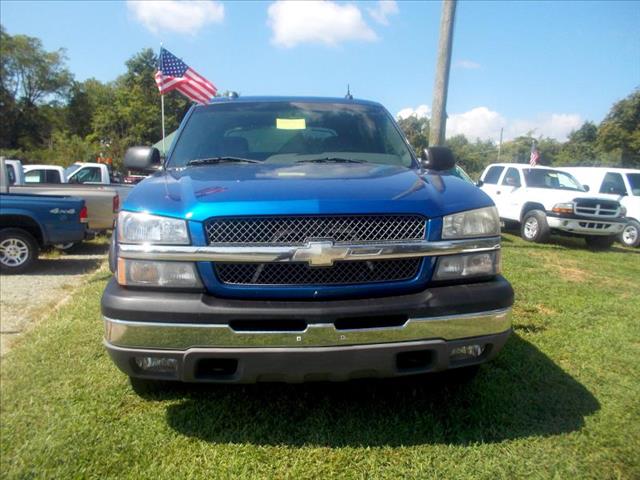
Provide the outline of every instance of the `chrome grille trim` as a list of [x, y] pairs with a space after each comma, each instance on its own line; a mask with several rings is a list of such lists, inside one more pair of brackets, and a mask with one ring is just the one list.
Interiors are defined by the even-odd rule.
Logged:
[[[144, 260], [228, 262], [241, 263], [299, 262], [301, 258], [308, 258], [309, 245], [303, 247], [287, 246], [182, 246], [139, 244], [118, 244], [118, 255], [123, 258]], [[439, 241], [434, 242], [423, 240], [419, 241], [349, 245], [342, 245], [339, 260], [343, 261], [374, 260], [414, 257], [437, 256], [497, 250], [500, 249], [500, 237], [490, 237], [488, 238]], [[305, 252], [304, 257], [298, 252]]]
[[216, 263], [214, 268], [220, 282], [227, 285], [264, 286], [302, 286], [316, 285], [320, 286], [337, 285], [347, 285], [396, 282], [409, 280], [417, 276], [422, 260], [419, 256], [411, 258], [372, 261], [336, 262], [332, 267], [324, 268], [314, 268], [305, 263]]
[[303, 245], [311, 239], [331, 239], [336, 243], [351, 243], [418, 240], [425, 238], [426, 218], [419, 215], [332, 215], [330, 216], [280, 216], [217, 218], [211, 219], [205, 222], [206, 237], [210, 245], [231, 244]]
[[610, 200], [590, 199], [577, 199], [575, 202], [575, 213], [578, 215], [599, 218], [615, 218], [619, 216], [620, 212], [620, 207], [618, 203]]

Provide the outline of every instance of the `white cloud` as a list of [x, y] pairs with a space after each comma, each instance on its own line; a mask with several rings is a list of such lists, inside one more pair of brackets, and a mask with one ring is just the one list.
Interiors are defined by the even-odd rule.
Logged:
[[486, 139], [494, 139], [499, 138], [500, 128], [506, 125], [506, 120], [498, 112], [492, 111], [486, 107], [478, 107], [460, 114], [452, 114], [448, 116], [446, 128], [447, 137], [463, 134], [469, 139], [474, 140], [477, 138]]
[[290, 48], [302, 43], [314, 43], [335, 46], [344, 41], [375, 41], [378, 37], [365, 21], [359, 8], [352, 4], [338, 4], [332, 1], [294, 1], [278, 0], [270, 5], [268, 9], [268, 24], [272, 30], [272, 43], [280, 47]]
[[405, 119], [411, 117], [409, 116], [414, 116], [418, 118], [430, 118], [431, 112], [430, 108], [427, 104], [422, 104], [415, 108], [415, 109], [410, 107], [404, 108], [399, 111], [396, 116], [399, 119]]
[[[531, 133], [536, 137], [540, 136], [554, 138], [561, 141], [566, 140], [570, 132], [579, 128], [584, 123], [582, 117], [578, 114], [553, 113], [540, 115], [531, 119], [509, 119], [485, 106], [481, 106], [462, 113], [453, 113], [448, 116], [446, 130], [447, 137], [463, 134], [472, 142], [477, 138], [498, 142], [500, 135], [500, 130], [504, 127], [503, 139], [508, 140]], [[430, 108], [426, 105], [421, 105], [416, 108], [407, 107], [397, 113], [397, 118], [406, 118], [413, 115], [419, 117], [430, 117]]]
[[462, 59], [455, 62], [454, 66], [459, 68], [466, 69], [477, 69], [482, 68], [480, 64], [471, 60], [466, 59]]
[[169, 31], [178, 33], [195, 35], [204, 26], [211, 23], [221, 23], [224, 18], [224, 7], [220, 2], [212, 0], [192, 1], [164, 0], [160, 1], [150, 0], [141, 1], [127, 0], [127, 7], [137, 20], [153, 33], [157, 33], [161, 31]]
[[388, 16], [396, 14], [400, 11], [395, 0], [379, 0], [374, 8], [367, 8], [369, 15], [377, 22], [385, 26], [389, 24]]

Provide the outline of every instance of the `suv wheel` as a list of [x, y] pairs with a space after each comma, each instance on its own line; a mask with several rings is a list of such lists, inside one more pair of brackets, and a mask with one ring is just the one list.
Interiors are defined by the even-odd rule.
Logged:
[[546, 215], [542, 210], [531, 210], [526, 212], [521, 223], [521, 236], [524, 240], [539, 243], [543, 243], [547, 241], [550, 234], [550, 230], [547, 222]]
[[616, 236], [588, 236], [584, 238], [588, 247], [594, 250], [605, 250], [611, 247], [616, 239]]
[[33, 236], [24, 230], [16, 228], [8, 228], [0, 231], [0, 271], [9, 274], [14, 274], [22, 272], [30, 267], [37, 257], [38, 253], [38, 245]]
[[624, 245], [628, 247], [636, 247], [640, 245], [640, 223], [634, 220], [630, 220], [629, 222], [622, 232], [619, 237], [619, 241]]

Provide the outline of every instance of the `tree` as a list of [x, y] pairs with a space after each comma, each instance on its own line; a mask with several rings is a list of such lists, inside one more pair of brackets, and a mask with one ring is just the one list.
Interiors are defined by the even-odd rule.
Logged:
[[425, 117], [418, 118], [417, 116], [413, 115], [406, 118], [398, 120], [398, 124], [401, 128], [415, 152], [419, 155], [423, 150], [429, 146], [429, 133], [430, 125], [429, 120]]
[[49, 101], [58, 97], [63, 97], [71, 84], [72, 76], [65, 65], [66, 57], [63, 49], [50, 52], [45, 51], [41, 42], [38, 38], [21, 35], [10, 36], [2, 29], [2, 37], [0, 45], [0, 57], [2, 57], [2, 84], [12, 95], [14, 99], [20, 99], [30, 106]]
[[599, 146], [606, 152], [611, 152], [615, 151], [619, 156], [620, 162], [623, 166], [636, 167], [640, 166], [640, 89], [638, 89], [624, 99], [614, 104], [610, 111], [600, 125], [598, 130], [597, 139]]

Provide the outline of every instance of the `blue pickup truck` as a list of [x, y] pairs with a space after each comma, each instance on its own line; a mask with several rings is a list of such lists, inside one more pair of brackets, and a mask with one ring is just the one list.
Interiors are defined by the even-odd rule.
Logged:
[[[500, 223], [494, 204], [480, 189], [450, 173], [455, 163], [450, 150], [434, 146], [417, 157], [390, 114], [378, 103], [352, 99], [276, 97], [233, 97], [212, 100], [211, 104], [190, 108], [160, 170], [133, 188], [119, 215], [110, 254], [114, 278], [108, 283], [102, 298], [106, 348], [116, 365], [131, 378], [134, 386], [153, 384], [157, 380], [196, 382], [228, 382], [345, 380], [363, 377], [390, 377], [453, 369], [475, 373], [479, 364], [496, 356], [511, 333], [512, 286], [500, 275]], [[130, 170], [148, 170], [160, 163], [159, 151], [149, 147], [132, 147], [124, 160]]]
[[82, 241], [86, 234], [87, 211], [84, 200], [72, 197], [6, 193], [9, 185], [9, 172], [6, 167], [4, 159], [0, 157], [0, 272], [7, 274], [21, 273], [28, 269], [38, 257], [38, 253], [41, 248], [57, 244], [63, 244]]

